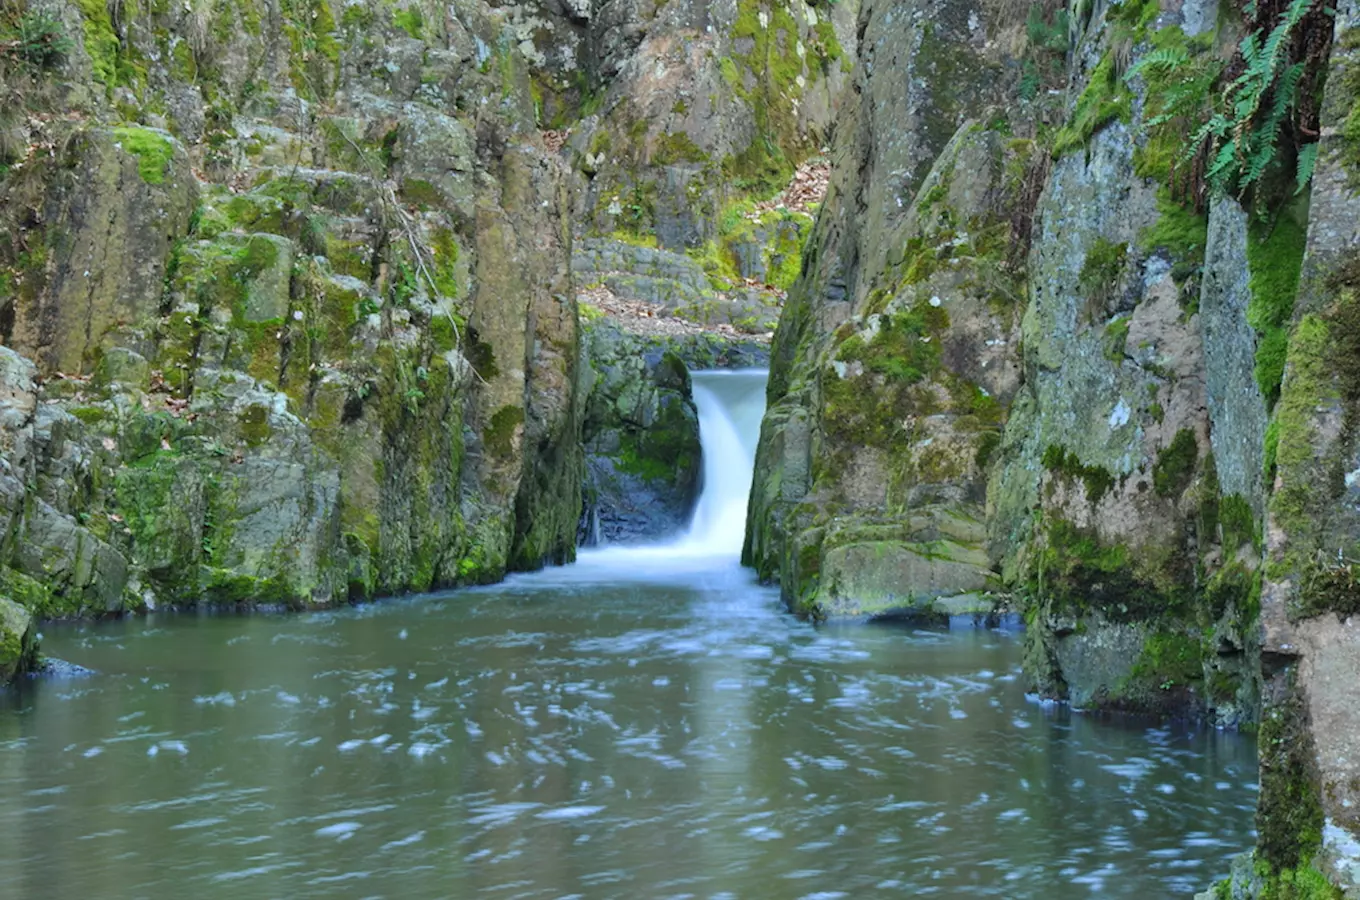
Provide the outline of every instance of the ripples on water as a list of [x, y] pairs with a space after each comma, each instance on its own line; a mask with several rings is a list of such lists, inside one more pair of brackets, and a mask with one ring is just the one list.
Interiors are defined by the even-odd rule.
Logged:
[[18, 897], [263, 897], [822, 898], [875, 896], [1164, 897], [1203, 889], [1251, 839], [1256, 754], [1248, 738], [1099, 722], [1026, 701], [1019, 681], [1019, 635], [966, 629], [946, 633], [851, 624], [814, 629], [780, 614], [776, 596], [739, 569], [633, 585], [593, 584], [589, 557], [564, 586], [562, 570], [487, 589], [298, 617], [165, 617], [47, 630], [48, 652], [100, 670], [97, 677], [35, 683], [0, 708], [0, 895]]

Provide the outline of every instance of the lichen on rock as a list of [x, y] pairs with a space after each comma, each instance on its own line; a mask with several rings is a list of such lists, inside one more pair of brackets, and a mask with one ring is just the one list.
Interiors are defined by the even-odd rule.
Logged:
[[[0, 542], [0, 568], [7, 591], [41, 615], [81, 615], [178, 604], [317, 606], [375, 595], [498, 578], [507, 570], [571, 558], [582, 479], [577, 314], [571, 283], [568, 173], [540, 143], [522, 48], [504, 46], [499, 71], [479, 66], [480, 47], [503, 45], [500, 25], [476, 5], [456, 4], [437, 19], [364, 2], [336, 14], [328, 3], [289, 3], [275, 10], [247, 1], [203, 12], [166, 6], [122, 10], [115, 30], [102, 6], [83, 4], [68, 19], [84, 28], [85, 42], [42, 71], [26, 71], [16, 98], [30, 114], [24, 138], [54, 150], [0, 171], [3, 379], [12, 401], [3, 420], [6, 538]], [[480, 432], [502, 406], [516, 417], [503, 442]], [[92, 70], [101, 92], [74, 97], [67, 88]]]

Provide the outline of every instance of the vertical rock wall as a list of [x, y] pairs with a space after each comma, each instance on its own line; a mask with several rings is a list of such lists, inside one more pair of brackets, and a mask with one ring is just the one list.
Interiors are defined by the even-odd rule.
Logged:
[[1239, 74], [1232, 61], [1245, 33], [1283, 28], [1284, 8], [1138, 3], [1069, 7], [1055, 36], [1053, 10], [1035, 5], [1019, 38], [1015, 18], [959, 3], [890, 8], [869, 2], [860, 11], [859, 62], [833, 152], [832, 186], [778, 329], [745, 556], [799, 613], [822, 615], [939, 614], [939, 595], [997, 589], [1027, 620], [1025, 669], [1035, 691], [1082, 707], [1204, 718], [1226, 726], [1259, 724], [1262, 768], [1257, 856], [1236, 867], [1231, 896], [1360, 896], [1355, 680], [1357, 488], [1355, 298], [1360, 184], [1355, 4], [1308, 11], [1282, 46], [1304, 85], [1290, 112], [1289, 134], [1255, 187], [1236, 198], [1200, 190], [1195, 178], [1213, 178], [1214, 159], [1187, 162], [1180, 149], [1200, 112], [1167, 111], [1176, 91], [1209, 71], [1203, 90]]
[[1312, 188], [1302, 275], [1289, 338], [1285, 373], [1268, 448], [1276, 464], [1265, 539], [1266, 567], [1261, 599], [1262, 667], [1268, 685], [1261, 729], [1262, 766], [1258, 856], [1276, 870], [1300, 870], [1311, 864], [1351, 896], [1360, 896], [1360, 714], [1354, 689], [1360, 672], [1360, 606], [1354, 567], [1360, 559], [1360, 450], [1354, 428], [1360, 396], [1358, 332], [1360, 321], [1360, 170], [1354, 122], [1360, 117], [1360, 9], [1345, 1], [1336, 10], [1334, 46], [1322, 109], [1323, 138]]
[[745, 558], [765, 578], [778, 579], [790, 606], [813, 614], [889, 612], [926, 605], [938, 596], [980, 591], [991, 586], [984, 536], [985, 471], [1007, 406], [1019, 383], [1014, 346], [1022, 291], [1011, 249], [1035, 167], [1043, 165], [1030, 140], [1009, 139], [979, 120], [1002, 101], [1006, 60], [991, 40], [998, 26], [983, 5], [945, 1], [905, 8], [868, 4], [861, 11], [860, 67], [847, 94], [832, 156], [832, 184], [775, 338], [768, 408], [759, 451]]
[[1247, 320], [1249, 238], [1245, 212], [1225, 200], [1209, 218], [1172, 193], [1167, 134], [1147, 124], [1148, 80], [1123, 76], [1153, 46], [1195, 48], [1208, 13], [1193, 4], [1162, 12], [1149, 3], [1096, 9], [1080, 23], [1035, 6], [1023, 28], [1004, 12], [955, 2], [861, 9], [860, 59], [833, 154], [833, 182], [780, 325], [752, 503], [747, 559], [766, 578], [779, 580], [788, 604], [811, 615], [921, 614], [979, 606], [978, 595], [1001, 591], [1016, 599], [1027, 621], [1027, 669], [1036, 691], [1087, 707], [1203, 715], [1231, 724], [1254, 716], [1254, 587], [1258, 563], [1266, 400], [1254, 382], [1258, 332]]
[[580, 341], [572, 277], [569, 176], [537, 131], [530, 71], [505, 22], [480, 5], [316, 4], [122, 7], [50, 6], [72, 43], [59, 54], [1, 59], [8, 109], [0, 183], [0, 337], [3, 341], [0, 489], [6, 522], [0, 547], [3, 592], [39, 615], [69, 615], [195, 602], [307, 605], [498, 578], [505, 570], [568, 560], [573, 552], [583, 475]]

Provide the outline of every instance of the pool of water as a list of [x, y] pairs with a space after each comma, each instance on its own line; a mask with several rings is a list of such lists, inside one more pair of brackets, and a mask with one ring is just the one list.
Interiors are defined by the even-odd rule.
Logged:
[[771, 898], [902, 896], [1042, 898], [1169, 897], [1205, 888], [1251, 840], [1257, 762], [1249, 737], [1097, 720], [1026, 699], [1020, 673], [1020, 634], [968, 628], [945, 632], [850, 624], [813, 628], [782, 613], [775, 595], [734, 564], [645, 552], [624, 557], [587, 553], [582, 566], [516, 578], [500, 586], [299, 616], [158, 614], [145, 619], [46, 628], [46, 652], [98, 670], [95, 676], [38, 681], [5, 695], [0, 711], [0, 896], [14, 897]]

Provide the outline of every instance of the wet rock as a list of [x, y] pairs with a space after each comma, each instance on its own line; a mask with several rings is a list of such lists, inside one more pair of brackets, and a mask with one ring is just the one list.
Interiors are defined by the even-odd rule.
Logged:
[[686, 363], [660, 338], [649, 339], [626, 334], [605, 319], [590, 325], [585, 346], [587, 359], [594, 376], [587, 405], [583, 437], [587, 462], [586, 499], [579, 533], [584, 543], [625, 543], [655, 539], [684, 530], [700, 487], [701, 455], [697, 417]]
[[26, 609], [12, 600], [0, 596], [0, 685], [7, 684], [15, 678], [32, 670], [36, 663], [37, 647], [34, 616]]

